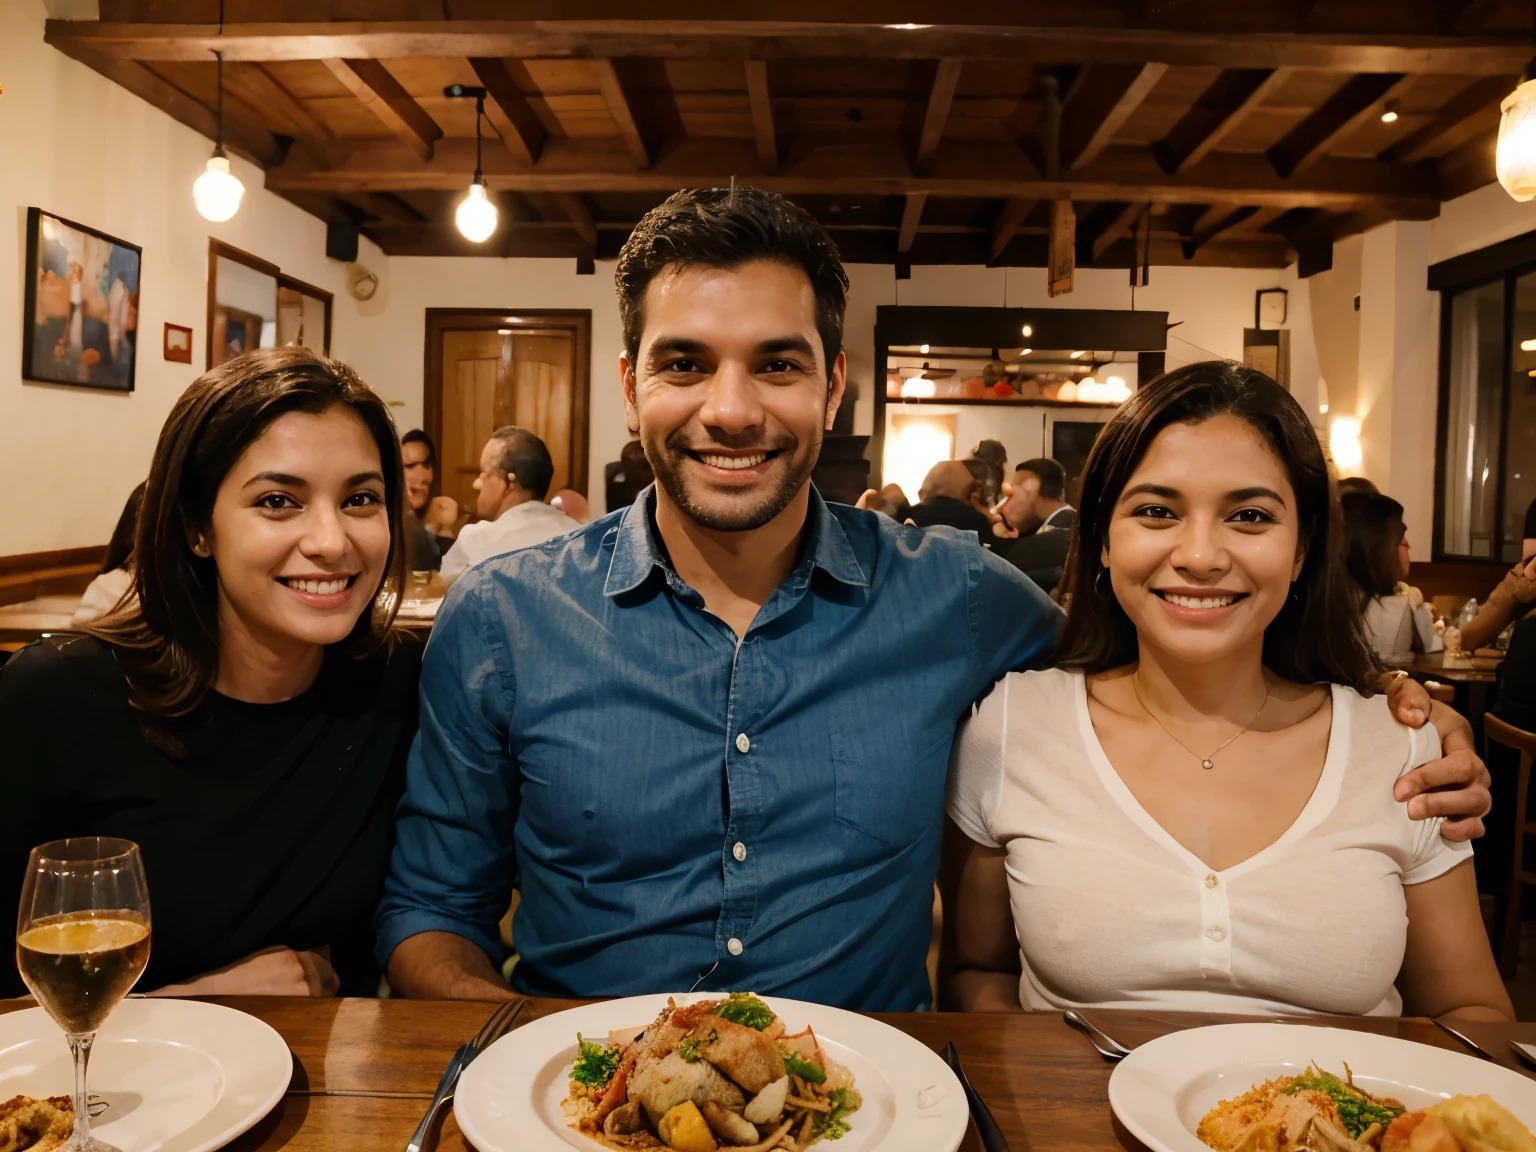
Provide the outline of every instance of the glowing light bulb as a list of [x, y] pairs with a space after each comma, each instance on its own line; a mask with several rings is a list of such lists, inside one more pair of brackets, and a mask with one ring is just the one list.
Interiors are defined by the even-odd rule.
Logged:
[[477, 182], [471, 184], [465, 197], [460, 201], [455, 214], [456, 226], [465, 238], [476, 243], [483, 242], [493, 234], [497, 228], [499, 215], [495, 205], [490, 201], [484, 183]]
[[1536, 351], [1536, 339], [1521, 340], [1520, 349], [1523, 351]]
[[1353, 417], [1340, 416], [1334, 418], [1331, 423], [1329, 444], [1334, 463], [1341, 472], [1350, 473], [1358, 470], [1363, 462], [1363, 451], [1360, 438], [1361, 428], [1359, 420]]
[[196, 208], [200, 215], [211, 222], [223, 222], [233, 217], [239, 209], [244, 190], [243, 184], [232, 174], [228, 159], [222, 155], [215, 155], [208, 160], [205, 171], [195, 181], [192, 189]]
[[1536, 195], [1536, 80], [1525, 80], [1501, 104], [1501, 119], [1495, 157], [1497, 178], [1506, 191], [1517, 201], [1527, 201]]
[[930, 345], [925, 343], [920, 345], [920, 353], [925, 355], [929, 353], [930, 349]]
[[1026, 323], [1022, 326], [1021, 333], [1025, 338], [1030, 338], [1033, 334], [1033, 330], [1031, 325]]

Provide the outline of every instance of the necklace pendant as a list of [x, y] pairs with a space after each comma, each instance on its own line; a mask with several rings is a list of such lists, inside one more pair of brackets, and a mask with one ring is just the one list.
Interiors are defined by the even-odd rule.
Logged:
[[1213, 761], [1210, 759], [1203, 759], [1201, 762], [1202, 768], [1209, 770], [1213, 768]]

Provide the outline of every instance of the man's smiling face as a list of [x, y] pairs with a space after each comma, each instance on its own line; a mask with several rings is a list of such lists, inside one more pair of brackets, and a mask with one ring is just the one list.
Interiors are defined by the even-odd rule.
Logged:
[[636, 362], [620, 361], [630, 428], [637, 429], [660, 488], [681, 511], [707, 529], [742, 532], [764, 526], [787, 507], [808, 481], [845, 388], [845, 357], [839, 352], [829, 372], [816, 321], [816, 300], [809, 277], [799, 268], [771, 261], [755, 261], [731, 269], [694, 266], [666, 268], [649, 283], [643, 301], [643, 323]]

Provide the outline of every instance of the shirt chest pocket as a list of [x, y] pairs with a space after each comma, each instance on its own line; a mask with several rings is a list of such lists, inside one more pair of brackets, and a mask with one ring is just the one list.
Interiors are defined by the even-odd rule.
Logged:
[[906, 845], [936, 825], [942, 812], [947, 764], [953, 733], [946, 730], [935, 740], [930, 732], [927, 746], [916, 747], [899, 724], [857, 731], [834, 730], [831, 740], [835, 793], [834, 810], [837, 822], [891, 845]]

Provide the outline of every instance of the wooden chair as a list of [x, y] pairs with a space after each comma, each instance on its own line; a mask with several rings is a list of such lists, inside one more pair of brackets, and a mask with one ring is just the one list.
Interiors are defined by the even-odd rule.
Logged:
[[1519, 757], [1510, 876], [1498, 952], [1500, 970], [1507, 979], [1515, 975], [1519, 950], [1523, 888], [1536, 882], [1536, 873], [1526, 868], [1526, 836], [1536, 835], [1536, 824], [1527, 816], [1532, 763], [1536, 756], [1536, 734], [1516, 727], [1489, 713], [1482, 718], [1486, 739], [1517, 751]]

